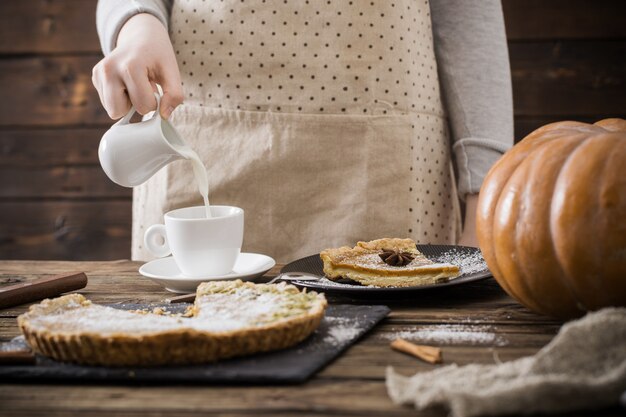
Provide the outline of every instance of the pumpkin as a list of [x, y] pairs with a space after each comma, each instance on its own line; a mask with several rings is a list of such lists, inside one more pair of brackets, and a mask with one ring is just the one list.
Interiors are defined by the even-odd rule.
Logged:
[[608, 119], [592, 124], [568, 121], [549, 124], [531, 133], [510, 150], [491, 168], [482, 185], [477, 208], [477, 236], [482, 253], [492, 274], [507, 293], [532, 310], [560, 318], [570, 318], [607, 306], [626, 306], [626, 119]]

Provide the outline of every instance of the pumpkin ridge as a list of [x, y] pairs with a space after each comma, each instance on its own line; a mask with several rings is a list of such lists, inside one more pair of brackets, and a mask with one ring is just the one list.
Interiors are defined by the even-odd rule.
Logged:
[[[559, 280], [566, 282], [566, 284], [570, 289], [573, 292], [577, 305], [580, 305], [582, 310], [589, 310], [589, 306], [585, 303], [584, 299], [580, 295], [578, 290], [570, 283], [570, 279], [563, 279], [566, 277], [559, 277]], [[569, 172], [564, 169], [572, 164], [571, 160], [575, 160], [574, 158], [576, 151], [581, 148], [577, 148], [577, 149], [570, 153], [567, 159], [563, 165], [562, 172]], [[551, 205], [557, 207], [557, 204], [559, 204], [560, 200], [557, 196], [565, 196], [565, 193], [555, 193], [554, 197]], [[550, 217], [554, 216], [555, 218], [559, 217], [560, 213], [556, 214], [555, 212], [559, 210], [556, 207], [553, 212], [552, 207], [551, 209]], [[559, 252], [556, 249], [556, 243], [555, 246], [555, 252], [560, 263], [564, 262], [563, 256], [559, 256]], [[595, 195], [591, 198], [586, 200], [593, 202], [598, 201]], [[552, 230], [552, 218], [549, 224]], [[564, 266], [563, 268], [565, 273], [568, 274]], [[605, 166], [603, 163], [603, 170]], [[562, 186], [565, 187], [566, 185]]]
[[524, 178], [525, 205], [531, 207], [519, 216], [526, 224], [534, 219], [539, 222], [528, 226], [518, 237], [516, 250], [521, 261], [520, 269], [525, 276], [523, 283], [528, 289], [528, 293], [546, 292], [553, 294], [550, 301], [540, 298], [534, 301], [540, 306], [539, 312], [564, 317], [580, 314], [576, 307], [578, 300], [574, 292], [564, 280], [544, 280], [541, 276], [547, 274], [551, 276], [561, 276], [566, 273], [562, 264], [553, 260], [558, 259], [554, 239], [550, 226], [550, 220], [552, 200], [536, 199], [535, 195], [553, 195], [564, 166], [573, 152], [585, 143], [588, 137], [585, 133], [578, 132], [573, 136], [563, 135], [549, 142], [528, 157], [528, 163], [529, 167]]
[[[542, 143], [519, 163], [502, 189], [495, 213], [495, 218], [500, 220], [500, 224], [496, 225], [493, 232], [497, 247], [497, 254], [504, 254], [505, 256], [498, 256], [498, 265], [504, 275], [502, 279], [509, 283], [510, 290], [530, 308], [545, 314], [554, 313], [554, 308], [530, 297], [534, 293], [546, 291], [552, 293], [558, 293], [560, 298], [564, 298], [556, 305], [562, 305], [573, 301], [566, 286], [561, 285], [551, 288], [552, 282], [542, 280], [539, 271], [532, 270], [532, 266], [541, 263], [543, 269], [550, 270], [554, 273], [562, 273], [562, 267], [541, 260], [546, 257], [550, 258], [550, 254], [545, 254], [546, 249], [554, 252], [552, 239], [549, 234], [533, 231], [549, 229], [549, 206], [537, 206], [544, 201], [533, 202], [532, 196], [536, 193], [549, 193], [553, 187], [562, 163], [560, 149], [575, 146], [568, 138], [555, 134], [551, 139]], [[562, 316], [572, 313], [567, 311], [556, 311], [557, 315]], [[535, 218], [541, 223], [535, 224], [527, 224]], [[545, 249], [542, 251], [535, 251], [537, 246]], [[579, 143], [585, 135], [578, 135]]]
[[519, 299], [503, 277], [499, 264], [497, 252], [493, 237], [493, 232], [496, 220], [495, 213], [501, 193], [513, 172], [525, 158], [543, 143], [550, 140], [534, 135], [541, 129], [537, 129], [514, 147], [504, 154], [490, 169], [481, 187], [477, 212], [477, 225], [479, 244], [484, 257], [487, 262], [491, 272], [503, 289], [514, 298]]
[[[574, 218], [573, 227], [580, 223], [585, 230], [592, 230], [591, 234], [601, 239], [599, 243], [589, 244], [594, 240], [591, 235], [584, 243], [582, 251], [578, 246], [581, 240], [566, 239], [556, 246], [559, 260], [568, 276], [567, 282], [581, 306], [587, 310], [594, 310], [607, 303], [614, 304], [626, 296], [626, 285], [622, 286], [622, 292], [603, 292], [611, 278], [604, 270], [605, 265], [604, 258], [609, 255], [601, 243], [608, 239], [612, 229], [619, 226], [619, 213], [616, 215], [618, 223], [614, 225], [597, 224], [610, 212], [609, 208], [602, 206], [602, 186], [607, 183], [607, 172], [614, 172], [609, 162], [613, 159], [620, 166], [618, 159], [612, 158], [620, 148], [621, 138], [617, 135], [607, 132], [606, 134], [593, 136], [588, 139], [583, 146], [570, 154], [567, 166], [564, 165], [564, 177], [582, 178], [586, 186], [579, 187], [585, 198], [578, 195], [569, 198], [565, 192], [556, 194], [553, 203], [555, 207], [551, 214], [555, 218], [549, 223], [554, 236], [565, 236], [564, 227], [559, 225], [559, 219], [565, 216]], [[600, 161], [590, 156], [591, 152], [588, 148], [595, 150], [602, 149], [603, 154], [608, 154], [610, 158]], [[586, 168], [587, 174], [594, 174], [594, 184], [589, 184], [590, 175], [583, 175], [580, 171]], [[570, 207], [581, 207], [580, 203], [576, 205], [576, 200], [584, 201], [583, 210], [570, 209]], [[581, 269], [585, 271], [593, 270], [596, 280], [591, 275], [578, 273]], [[600, 220], [596, 214], [589, 219], [591, 213], [606, 213]], [[574, 210], [572, 214], [568, 216], [569, 210]], [[587, 265], [594, 264], [595, 269]], [[614, 191], [619, 195], [619, 189]], [[572, 228], [571, 223], [568, 228]], [[626, 266], [622, 271], [626, 271]]]
[[[522, 299], [527, 307], [536, 311], [543, 311], [544, 309], [526, 296], [530, 291], [525, 281], [525, 277], [518, 274], [519, 264], [516, 254], [519, 212], [521, 204], [515, 204], [520, 201], [520, 196], [525, 190], [517, 187], [524, 183], [517, 178], [522, 176], [530, 160], [530, 153], [518, 163], [501, 189], [495, 206], [494, 215], [493, 239], [495, 248], [495, 255], [500, 275], [496, 278], [498, 282], [506, 282], [509, 286], [507, 292], [516, 299]], [[536, 149], [544, 144], [540, 144]], [[516, 210], [512, 214], [511, 210]]]

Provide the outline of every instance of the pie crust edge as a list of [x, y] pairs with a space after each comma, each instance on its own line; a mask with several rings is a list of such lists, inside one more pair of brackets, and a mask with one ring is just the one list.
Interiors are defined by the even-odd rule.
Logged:
[[204, 332], [192, 329], [170, 330], [149, 335], [137, 336], [122, 334], [104, 336], [96, 332], [90, 333], [73, 334], [68, 332], [52, 332], [47, 329], [38, 330], [30, 327], [29, 314], [39, 314], [63, 307], [59, 304], [73, 301], [81, 304], [89, 301], [79, 294], [71, 294], [54, 299], [48, 299], [30, 307], [28, 312], [18, 317], [18, 324], [25, 338], [34, 352], [59, 361], [90, 365], [117, 366], [143, 366], [178, 365], [208, 363], [223, 359], [288, 348], [304, 340], [318, 328], [324, 314], [327, 303], [323, 296], [319, 297], [311, 310], [302, 315], [266, 325], [225, 332]]

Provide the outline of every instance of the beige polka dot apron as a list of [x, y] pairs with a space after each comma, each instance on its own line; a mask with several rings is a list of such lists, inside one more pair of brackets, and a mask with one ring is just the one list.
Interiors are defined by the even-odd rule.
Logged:
[[[175, 0], [169, 27], [183, 82], [185, 101], [170, 118], [187, 142], [198, 152], [208, 168], [211, 204], [237, 205], [245, 210], [244, 251], [267, 253], [283, 263], [327, 248], [383, 237], [411, 237], [422, 243], [455, 243], [459, 232], [459, 213], [446, 122], [440, 99], [428, 1], [302, 0]], [[169, 165], [134, 192], [133, 259], [150, 259], [141, 242], [147, 226], [161, 221], [164, 213], [175, 208], [201, 204], [189, 162], [178, 161]]]

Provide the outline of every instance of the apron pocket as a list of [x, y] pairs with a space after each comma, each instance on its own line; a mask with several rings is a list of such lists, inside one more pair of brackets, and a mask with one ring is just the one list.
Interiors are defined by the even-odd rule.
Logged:
[[[206, 165], [209, 176], [211, 204], [235, 205], [245, 209], [244, 251], [267, 253], [281, 262], [316, 253], [325, 248], [353, 244], [358, 240], [366, 240], [388, 236], [406, 236], [408, 227], [411, 125], [410, 116], [397, 115], [387, 116], [322, 115], [223, 110], [187, 105], [178, 108], [171, 120], [183, 137], [196, 151]], [[189, 163], [177, 160], [159, 173], [162, 178], [156, 182], [166, 185], [165, 198], [154, 207], [161, 212], [201, 203]], [[148, 203], [143, 210], [150, 210]]]

